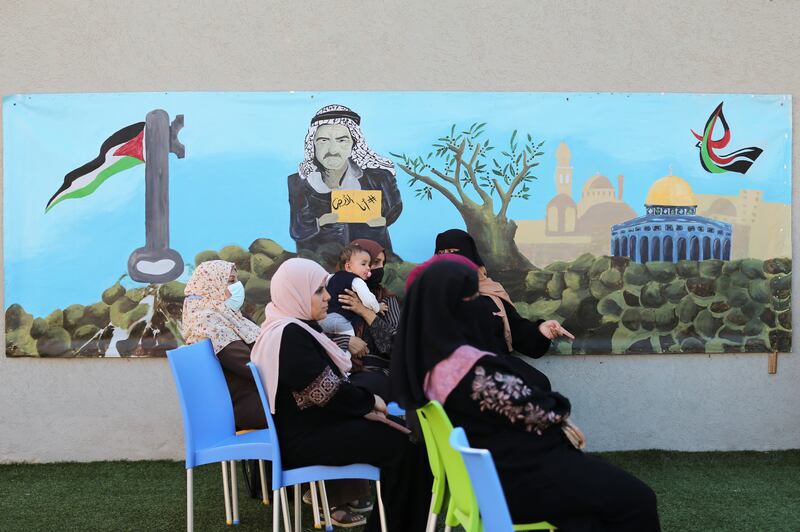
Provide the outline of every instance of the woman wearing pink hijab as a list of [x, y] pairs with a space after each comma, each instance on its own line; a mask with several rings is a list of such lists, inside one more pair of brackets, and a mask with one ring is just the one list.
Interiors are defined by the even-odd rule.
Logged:
[[[328, 274], [321, 266], [307, 259], [293, 258], [282, 264], [271, 279], [271, 302], [266, 309], [266, 317], [250, 357], [260, 371], [279, 435], [284, 465], [289, 468], [311, 465], [343, 465], [353, 463], [367, 463], [380, 467], [383, 496], [389, 531], [424, 531], [427, 515], [427, 503], [424, 495], [430, 490], [430, 475], [424, 451], [410, 441], [406, 435], [385, 423], [386, 405], [382, 398], [350, 382], [348, 376], [351, 366], [350, 357], [321, 331], [316, 321], [325, 318], [330, 297], [325, 288]], [[379, 530], [379, 518], [373, 511], [365, 530]]]

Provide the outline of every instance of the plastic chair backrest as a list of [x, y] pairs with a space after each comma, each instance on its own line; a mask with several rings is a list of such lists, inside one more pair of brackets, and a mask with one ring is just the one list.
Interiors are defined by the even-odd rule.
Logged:
[[224, 438], [235, 435], [235, 425], [232, 403], [222, 369], [209, 340], [205, 340], [198, 343], [167, 351], [167, 357], [172, 370], [182, 410], [186, 453], [186, 468], [196, 467], [195, 450], [210, 447]]
[[247, 364], [250, 369], [253, 376], [266, 417], [268, 440], [271, 445], [273, 450], [272, 463], [272, 486], [282, 486], [282, 465], [280, 447], [278, 440], [276, 426], [270, 408], [268, 400], [258, 368], [252, 361]]
[[472, 485], [479, 507], [484, 531], [513, 531], [513, 524], [504, 494], [491, 454], [488, 450], [471, 448], [464, 431], [461, 427], [455, 427], [452, 432], [449, 441], [451, 447], [460, 453], [470, 477]]
[[432, 491], [435, 495], [435, 505], [436, 511], [440, 511], [447, 485], [446, 482], [446, 474], [432, 432], [426, 413], [420, 408], [417, 413], [426, 448], [430, 468], [433, 475], [433, 480]]
[[448, 508], [448, 512], [453, 511], [460, 522], [467, 532], [477, 532], [480, 527], [480, 518], [477, 500], [473, 491], [469, 475], [460, 454], [449, 445], [449, 438], [453, 427], [441, 404], [436, 401], [431, 401], [419, 410], [421, 423], [427, 423], [445, 472], [451, 499], [451, 508]]

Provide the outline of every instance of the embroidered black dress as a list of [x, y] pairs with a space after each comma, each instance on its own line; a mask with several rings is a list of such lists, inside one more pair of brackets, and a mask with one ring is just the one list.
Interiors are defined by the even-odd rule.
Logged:
[[[407, 436], [383, 423], [367, 420], [362, 417], [374, 407], [374, 397], [372, 393], [352, 383], [338, 371], [320, 344], [303, 328], [295, 324], [289, 324], [284, 329], [281, 341], [275, 422], [278, 427], [283, 461], [287, 468], [309, 465], [344, 465], [354, 463], [368, 463], [381, 468], [381, 480], [388, 527], [391, 531], [424, 531], [429, 501], [431, 477], [424, 450], [409, 441]], [[378, 515], [375, 510], [368, 520], [366, 530], [380, 530]], [[312, 327], [319, 329], [315, 322], [306, 322]]]
[[[389, 371], [392, 343], [398, 327], [400, 315], [399, 301], [392, 295], [379, 300], [387, 305], [388, 309], [385, 313], [379, 313], [368, 327], [365, 323], [356, 328], [356, 335], [366, 342], [369, 353], [360, 359], [354, 361], [354, 368], [351, 377], [354, 382], [379, 396], [387, 402], [393, 401], [389, 379]], [[347, 351], [350, 337], [345, 335], [336, 335], [331, 338], [343, 349]]]
[[647, 485], [626, 472], [600, 459], [577, 450], [564, 438], [560, 425], [560, 418], [569, 413], [569, 401], [558, 393], [549, 391], [549, 381], [532, 373], [521, 374], [510, 361], [513, 357], [485, 355], [477, 361], [447, 397], [443, 405], [454, 426], [463, 426], [472, 447], [490, 449], [497, 468], [513, 520], [516, 524], [548, 519], [561, 530], [621, 531], [644, 532], [659, 530], [655, 495]]

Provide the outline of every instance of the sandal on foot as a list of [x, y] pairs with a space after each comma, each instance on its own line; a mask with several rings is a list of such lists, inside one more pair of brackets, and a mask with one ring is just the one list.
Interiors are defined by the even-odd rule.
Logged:
[[304, 504], [308, 505], [312, 505], [311, 491], [310, 490], [305, 490], [302, 496], [302, 500]]
[[363, 526], [366, 524], [366, 517], [361, 514], [349, 511], [347, 505], [331, 509], [331, 520], [333, 525], [342, 528], [349, 528]]
[[373, 508], [373, 504], [371, 498], [361, 498], [348, 502], [347, 505], [352, 512], [361, 513], [361, 514], [370, 512]]

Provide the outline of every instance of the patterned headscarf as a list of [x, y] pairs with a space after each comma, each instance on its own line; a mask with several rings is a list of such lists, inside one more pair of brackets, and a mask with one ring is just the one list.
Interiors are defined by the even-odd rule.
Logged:
[[353, 146], [350, 158], [356, 166], [363, 170], [368, 168], [388, 170], [393, 175], [397, 175], [393, 162], [379, 155], [370, 148], [366, 141], [360, 128], [360, 116], [343, 105], [332, 104], [321, 108], [312, 119], [305, 139], [304, 150], [304, 159], [299, 166], [299, 173], [302, 179], [307, 179], [309, 175], [315, 172], [319, 172], [315, 156], [314, 140], [316, 132], [319, 126], [324, 125], [340, 124], [346, 126], [350, 132], [353, 142]]
[[259, 327], [246, 318], [238, 311], [233, 310], [225, 304], [225, 292], [234, 263], [220, 260], [204, 262], [197, 266], [184, 290], [185, 296], [181, 330], [187, 344], [192, 344], [207, 338], [211, 340], [215, 353], [219, 353], [222, 349], [234, 341], [241, 340], [249, 344], [255, 342], [259, 332]]

